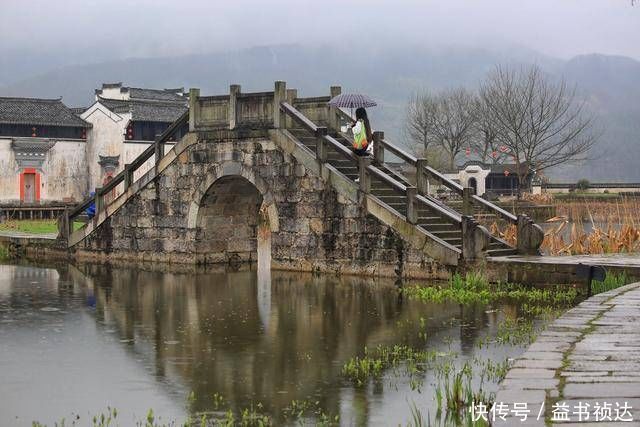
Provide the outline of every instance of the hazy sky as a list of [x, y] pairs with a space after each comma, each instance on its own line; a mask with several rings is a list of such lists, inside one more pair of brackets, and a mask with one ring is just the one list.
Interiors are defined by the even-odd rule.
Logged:
[[437, 45], [448, 44], [513, 44], [527, 46], [547, 54], [564, 57], [593, 52], [625, 55], [640, 59], [640, 4], [631, 5], [631, 0], [345, 0], [29, 0], [0, 0], [0, 52], [18, 52], [27, 55], [34, 51], [59, 51], [79, 53], [89, 60], [139, 56], [152, 56], [183, 53], [197, 53], [249, 46], [282, 43], [329, 43], [340, 42], [345, 44], [411, 42]]

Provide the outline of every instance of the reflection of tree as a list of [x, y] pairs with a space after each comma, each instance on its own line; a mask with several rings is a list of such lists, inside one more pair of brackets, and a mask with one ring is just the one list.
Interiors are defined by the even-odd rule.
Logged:
[[[92, 267], [96, 285], [97, 316], [115, 324], [123, 340], [133, 340], [126, 344], [154, 363], [156, 376], [183, 384], [195, 392], [194, 411], [212, 410], [211, 394], [220, 393], [236, 410], [260, 402], [270, 414], [279, 414], [293, 399], [319, 401], [321, 409], [330, 414], [340, 413], [341, 366], [351, 357], [362, 354], [365, 348], [402, 343], [418, 348], [426, 344], [417, 334], [421, 317], [427, 320], [426, 330], [440, 328], [443, 321], [456, 315], [455, 305], [423, 304], [408, 300], [398, 303], [397, 287], [356, 278], [334, 279], [294, 273], [273, 273], [271, 279], [271, 310], [261, 317], [258, 303], [265, 310], [264, 302], [258, 298], [258, 280], [255, 272], [180, 274], [154, 272], [123, 268]], [[355, 418], [364, 422], [369, 418], [370, 392], [356, 389], [353, 393]], [[463, 316], [463, 322], [481, 327], [473, 317], [483, 318], [483, 311], [472, 310]], [[469, 334], [461, 331], [463, 341], [473, 341]], [[379, 385], [373, 392], [382, 393]]]

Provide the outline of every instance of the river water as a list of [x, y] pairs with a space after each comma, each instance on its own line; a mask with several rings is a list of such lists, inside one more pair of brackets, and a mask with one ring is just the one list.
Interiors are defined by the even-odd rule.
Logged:
[[[515, 306], [489, 307], [426, 303], [405, 299], [393, 281], [274, 272], [192, 270], [165, 272], [137, 267], [62, 264], [56, 266], [0, 265], [0, 426], [28, 426], [34, 420], [51, 425], [56, 421], [80, 417], [79, 425], [88, 425], [89, 416], [106, 412], [108, 406], [117, 408], [121, 425], [134, 425], [152, 408], [161, 421], [182, 420], [189, 415], [255, 407], [284, 423], [280, 416], [293, 400], [311, 402], [325, 414], [339, 416], [341, 425], [404, 425], [410, 418], [410, 407], [414, 402], [424, 415], [435, 413], [434, 386], [437, 380], [433, 372], [424, 373], [419, 391], [409, 378], [396, 370], [358, 387], [343, 376], [342, 367], [347, 360], [379, 345], [405, 344], [412, 347], [457, 354], [458, 361], [481, 357], [499, 361], [520, 354], [522, 347], [506, 345], [477, 346], [483, 336], [494, 336], [501, 319], [517, 316]], [[221, 396], [224, 403], [217, 406], [212, 396]]]

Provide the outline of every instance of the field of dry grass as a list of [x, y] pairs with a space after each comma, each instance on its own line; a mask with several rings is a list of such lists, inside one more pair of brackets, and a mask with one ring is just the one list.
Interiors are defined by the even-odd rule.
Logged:
[[[544, 225], [545, 231], [545, 238], [541, 248], [544, 254], [555, 255], [601, 254], [614, 253], [629, 253], [640, 252], [640, 198], [621, 198], [612, 200], [551, 200], [556, 206], [557, 217], [547, 219]], [[490, 226], [492, 232], [497, 234], [511, 244], [516, 244], [516, 227], [512, 225], [505, 228], [495, 223]]]

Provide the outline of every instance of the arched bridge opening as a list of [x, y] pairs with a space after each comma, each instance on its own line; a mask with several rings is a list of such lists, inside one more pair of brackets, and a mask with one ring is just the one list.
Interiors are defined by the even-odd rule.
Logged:
[[263, 196], [256, 186], [242, 176], [223, 176], [212, 184], [201, 199], [197, 217], [196, 248], [197, 262], [203, 264], [227, 264], [234, 265], [259, 262], [269, 265], [270, 261], [270, 232], [269, 221], [263, 205]]

